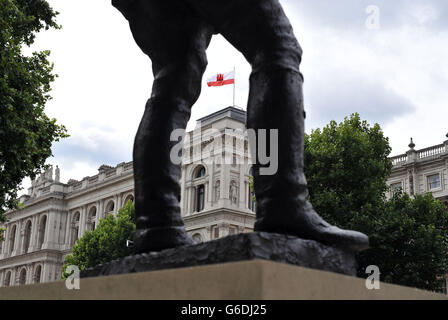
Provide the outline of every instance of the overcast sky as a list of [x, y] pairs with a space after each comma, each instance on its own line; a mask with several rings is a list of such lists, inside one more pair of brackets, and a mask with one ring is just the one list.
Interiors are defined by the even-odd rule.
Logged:
[[[305, 78], [304, 92], [307, 115], [306, 132], [324, 126], [331, 120], [341, 121], [352, 113], [357, 112], [370, 123], [379, 123], [390, 140], [393, 155], [404, 153], [412, 136], [417, 149], [442, 143], [448, 130], [448, 45], [448, 0], [283, 0], [282, 3], [304, 52], [301, 68]], [[48, 103], [46, 113], [66, 126], [71, 137], [53, 145], [54, 157], [47, 161], [61, 168], [61, 179], [64, 183], [71, 178], [79, 180], [86, 176], [95, 175], [99, 166], [103, 164], [113, 165], [132, 160], [133, 140], [152, 86], [151, 61], [139, 49], [132, 38], [127, 22], [108, 0], [48, 0], [52, 7], [60, 13], [57, 20], [63, 30], [45, 31], [38, 35], [33, 50], [51, 49], [51, 59], [59, 76], [53, 84], [53, 100]], [[197, 119], [232, 104], [232, 86], [208, 89], [205, 79], [216, 73], [223, 73], [236, 68], [236, 105], [246, 110], [250, 67], [241, 54], [218, 34], [213, 39], [207, 52], [209, 64], [204, 77], [201, 97], [193, 108], [192, 116], [187, 129], [193, 130]], [[368, 28], [365, 23], [375, 16], [376, 11], [366, 11], [369, 4], [379, 8], [379, 28]], [[29, 180], [22, 184], [28, 188]]]

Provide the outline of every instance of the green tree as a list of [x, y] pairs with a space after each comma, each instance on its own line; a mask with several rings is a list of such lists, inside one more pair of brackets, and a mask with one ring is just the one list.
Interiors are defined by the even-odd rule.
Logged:
[[69, 276], [65, 272], [67, 265], [76, 265], [81, 270], [124, 257], [132, 254], [132, 248], [126, 246], [126, 240], [132, 240], [135, 232], [135, 226], [134, 205], [132, 201], [128, 201], [126, 205], [119, 210], [117, 216], [110, 215], [100, 220], [99, 224], [95, 230], [91, 231], [86, 231], [84, 235], [77, 241], [73, 247], [72, 254], [68, 255], [65, 260], [65, 264], [63, 267], [63, 277]]
[[305, 137], [305, 173], [309, 184], [310, 200], [317, 212], [327, 221], [342, 228], [358, 230], [369, 235], [371, 248], [358, 254], [358, 276], [366, 277], [365, 270], [368, 265], [376, 265], [380, 268], [382, 281], [436, 291], [439, 285], [438, 276], [445, 274], [447, 265], [446, 257], [447, 243], [448, 214], [443, 205], [430, 195], [417, 195], [414, 200], [407, 195], [399, 193], [387, 202], [385, 195], [388, 190], [386, 181], [391, 172], [392, 164], [388, 158], [391, 148], [379, 125], [370, 126], [366, 121], [361, 121], [358, 114], [353, 114], [339, 124], [332, 120], [325, 128], [316, 130]]
[[35, 52], [28, 56], [24, 55], [22, 51], [23, 47], [33, 44], [36, 34], [43, 29], [59, 28], [55, 21], [56, 14], [45, 0], [0, 0], [0, 222], [4, 222], [4, 212], [8, 209], [14, 209], [18, 207], [17, 194], [21, 181], [27, 176], [34, 178], [45, 166], [46, 159], [52, 155], [51, 146], [53, 142], [67, 136], [65, 127], [57, 124], [55, 119], [48, 118], [44, 112], [45, 103], [50, 99], [51, 83], [56, 76], [52, 74], [53, 66], [48, 60], [49, 51]]
[[417, 195], [413, 198], [402, 192], [397, 192], [390, 200], [385, 203], [383, 210], [378, 212], [377, 216], [366, 223], [366, 232], [370, 234], [371, 248], [359, 254], [358, 261], [360, 265], [360, 274], [366, 266], [373, 264], [380, 268], [382, 281], [436, 291], [442, 286], [439, 276], [444, 276], [447, 272], [447, 266], [448, 213], [444, 205], [433, 197], [431, 193]]

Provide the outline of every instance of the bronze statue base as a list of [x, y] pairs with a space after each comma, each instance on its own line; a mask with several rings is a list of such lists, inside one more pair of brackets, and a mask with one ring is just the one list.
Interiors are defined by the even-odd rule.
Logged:
[[336, 247], [328, 246], [312, 240], [306, 240], [286, 235], [262, 232], [252, 232], [229, 236], [219, 239], [198, 244], [183, 246], [158, 252], [130, 256], [85, 270], [81, 274], [82, 278], [167, 269], [240, 261], [261, 259], [268, 260], [354, 276], [356, 275], [356, 267], [355, 252]]

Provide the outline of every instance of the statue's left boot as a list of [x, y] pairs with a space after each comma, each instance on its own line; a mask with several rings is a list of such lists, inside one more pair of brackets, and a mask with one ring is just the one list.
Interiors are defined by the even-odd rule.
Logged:
[[181, 166], [177, 159], [171, 159], [171, 151], [179, 141], [171, 141], [171, 133], [177, 129], [185, 129], [190, 116], [191, 105], [181, 99], [159, 98], [153, 97], [146, 103], [146, 109], [135, 139], [133, 156], [134, 160], [135, 202], [136, 230], [134, 238], [134, 253], [144, 253], [162, 250], [195, 243], [184, 227], [179, 204], [181, 188], [179, 183], [181, 172]]
[[303, 78], [299, 72], [285, 69], [275, 68], [260, 71], [251, 75], [251, 90], [248, 109], [247, 124], [248, 128], [259, 129], [278, 129], [278, 168], [276, 173], [272, 175], [260, 175], [260, 168], [270, 166], [257, 163], [253, 164], [255, 194], [257, 201], [255, 231], [259, 231], [292, 235], [305, 239], [315, 240], [321, 243], [341, 247], [355, 251], [361, 250], [368, 247], [368, 237], [360, 232], [341, 229], [329, 224], [317, 214], [308, 200], [308, 193], [307, 184], [304, 173], [304, 113], [302, 87]]

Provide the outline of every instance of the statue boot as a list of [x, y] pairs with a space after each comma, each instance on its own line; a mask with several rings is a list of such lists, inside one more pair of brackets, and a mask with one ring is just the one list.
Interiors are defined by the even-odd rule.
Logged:
[[[308, 199], [308, 192], [306, 179], [304, 173], [304, 113], [302, 88], [303, 80], [301, 73], [285, 68], [268, 68], [260, 69], [251, 75], [250, 84], [250, 91], [247, 121], [248, 128], [257, 129], [278, 129], [278, 168], [276, 173], [272, 175], [263, 175], [261, 169], [265, 169], [270, 165], [261, 165], [258, 160], [253, 166], [254, 184], [257, 205], [255, 231], [293, 235], [301, 238], [314, 240], [324, 244], [346, 248], [355, 251], [359, 251], [368, 247], [368, 237], [360, 232], [345, 230], [331, 225], [322, 219], [314, 210]], [[270, 151], [270, 140], [266, 149]]]
[[133, 156], [134, 162], [136, 230], [134, 241], [134, 253], [143, 253], [196, 243], [185, 230], [179, 205], [181, 188], [179, 182], [181, 174], [181, 162], [171, 161], [170, 152], [179, 141], [171, 141], [171, 133], [176, 129], [185, 129], [190, 116], [191, 105], [187, 101], [152, 97], [147, 103], [145, 112], [136, 136]]

